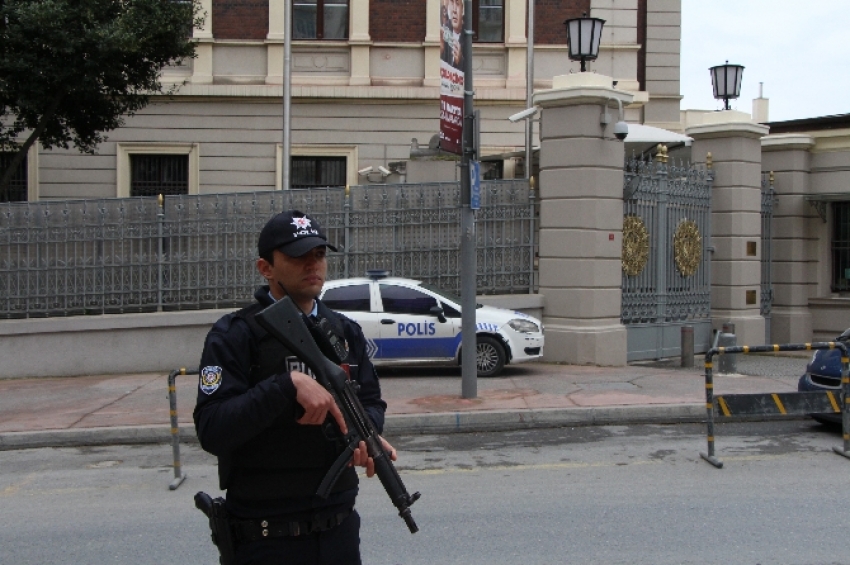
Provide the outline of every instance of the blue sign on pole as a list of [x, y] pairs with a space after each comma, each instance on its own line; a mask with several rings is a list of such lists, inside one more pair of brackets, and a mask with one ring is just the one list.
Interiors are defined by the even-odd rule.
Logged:
[[480, 162], [478, 161], [471, 160], [469, 164], [470, 180], [470, 209], [475, 210], [480, 209], [480, 187], [481, 183], [480, 172]]

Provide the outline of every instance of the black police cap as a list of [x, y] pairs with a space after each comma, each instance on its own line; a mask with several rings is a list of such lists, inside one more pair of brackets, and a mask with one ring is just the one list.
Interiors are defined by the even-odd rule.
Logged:
[[310, 216], [297, 210], [289, 210], [273, 216], [265, 225], [260, 233], [258, 244], [259, 256], [266, 256], [276, 249], [291, 257], [300, 257], [316, 247], [324, 246], [334, 251], [338, 251], [335, 247], [328, 243], [326, 235], [317, 221]]

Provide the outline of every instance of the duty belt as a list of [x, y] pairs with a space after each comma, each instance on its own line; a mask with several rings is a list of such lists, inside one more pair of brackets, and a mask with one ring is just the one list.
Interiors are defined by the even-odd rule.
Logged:
[[286, 537], [292, 537], [308, 535], [329, 530], [341, 524], [351, 513], [351, 508], [331, 514], [320, 514], [308, 520], [302, 520], [294, 521], [278, 519], [258, 520], [233, 520], [232, 524], [237, 541], [244, 543], [273, 538]]

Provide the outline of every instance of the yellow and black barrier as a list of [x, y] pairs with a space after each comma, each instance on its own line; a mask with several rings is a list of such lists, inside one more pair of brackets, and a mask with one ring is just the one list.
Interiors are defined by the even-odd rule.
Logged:
[[186, 368], [172, 370], [168, 377], [168, 387], [170, 411], [171, 437], [173, 456], [173, 460], [174, 478], [169, 485], [169, 490], [174, 490], [178, 488], [186, 478], [185, 473], [183, 473], [180, 459], [179, 436], [179, 431], [176, 394], [176, 377], [179, 375], [197, 375], [199, 371], [187, 371]]
[[766, 415], [785, 416], [806, 415], [814, 413], [841, 413], [841, 394], [837, 391], [811, 391], [809, 392], [797, 392], [746, 394], [716, 395], [714, 399], [714, 412], [717, 417], [748, 416], [759, 416]]
[[[843, 449], [833, 448], [835, 452], [850, 459], [850, 363], [846, 344], [839, 342], [816, 342], [814, 343], [796, 344], [720, 347], [710, 349], [705, 355], [705, 373], [708, 451], [699, 455], [717, 468], [722, 468], [723, 464], [715, 455], [714, 442], [714, 429], [715, 417], [781, 415], [803, 415], [815, 413], [841, 412], [844, 444]], [[842, 378], [841, 393], [834, 391], [794, 392], [751, 394], [714, 395], [713, 374], [713, 357], [719, 355], [790, 351], [807, 351], [825, 349], [841, 349]]]

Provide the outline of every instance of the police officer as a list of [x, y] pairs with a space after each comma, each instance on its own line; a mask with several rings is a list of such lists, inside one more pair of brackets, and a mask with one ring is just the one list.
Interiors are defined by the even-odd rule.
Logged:
[[[193, 417], [202, 448], [218, 457], [220, 487], [227, 490], [226, 503], [236, 544], [236, 563], [289, 564], [359, 564], [359, 516], [354, 508], [359, 482], [354, 466], [364, 466], [368, 477], [374, 476], [374, 465], [363, 442], [353, 453], [351, 465], [343, 474], [326, 500], [315, 495], [322, 478], [344, 447], [338, 430], [347, 431], [343, 416], [328, 391], [308, 375], [304, 364], [259, 326], [253, 315], [287, 294], [306, 316], [327, 319], [336, 336], [346, 344], [350, 377], [360, 383], [359, 398], [378, 432], [382, 431], [386, 404], [382, 399], [378, 378], [367, 354], [365, 339], [359, 324], [331, 311], [318, 298], [327, 274], [326, 250], [336, 251], [317, 222], [308, 215], [292, 209], [272, 217], [259, 234], [257, 268], [269, 284], [255, 291], [255, 304], [219, 319], [208, 334], [202, 355], [198, 398]], [[384, 447], [394, 461], [395, 450], [384, 440]]]

